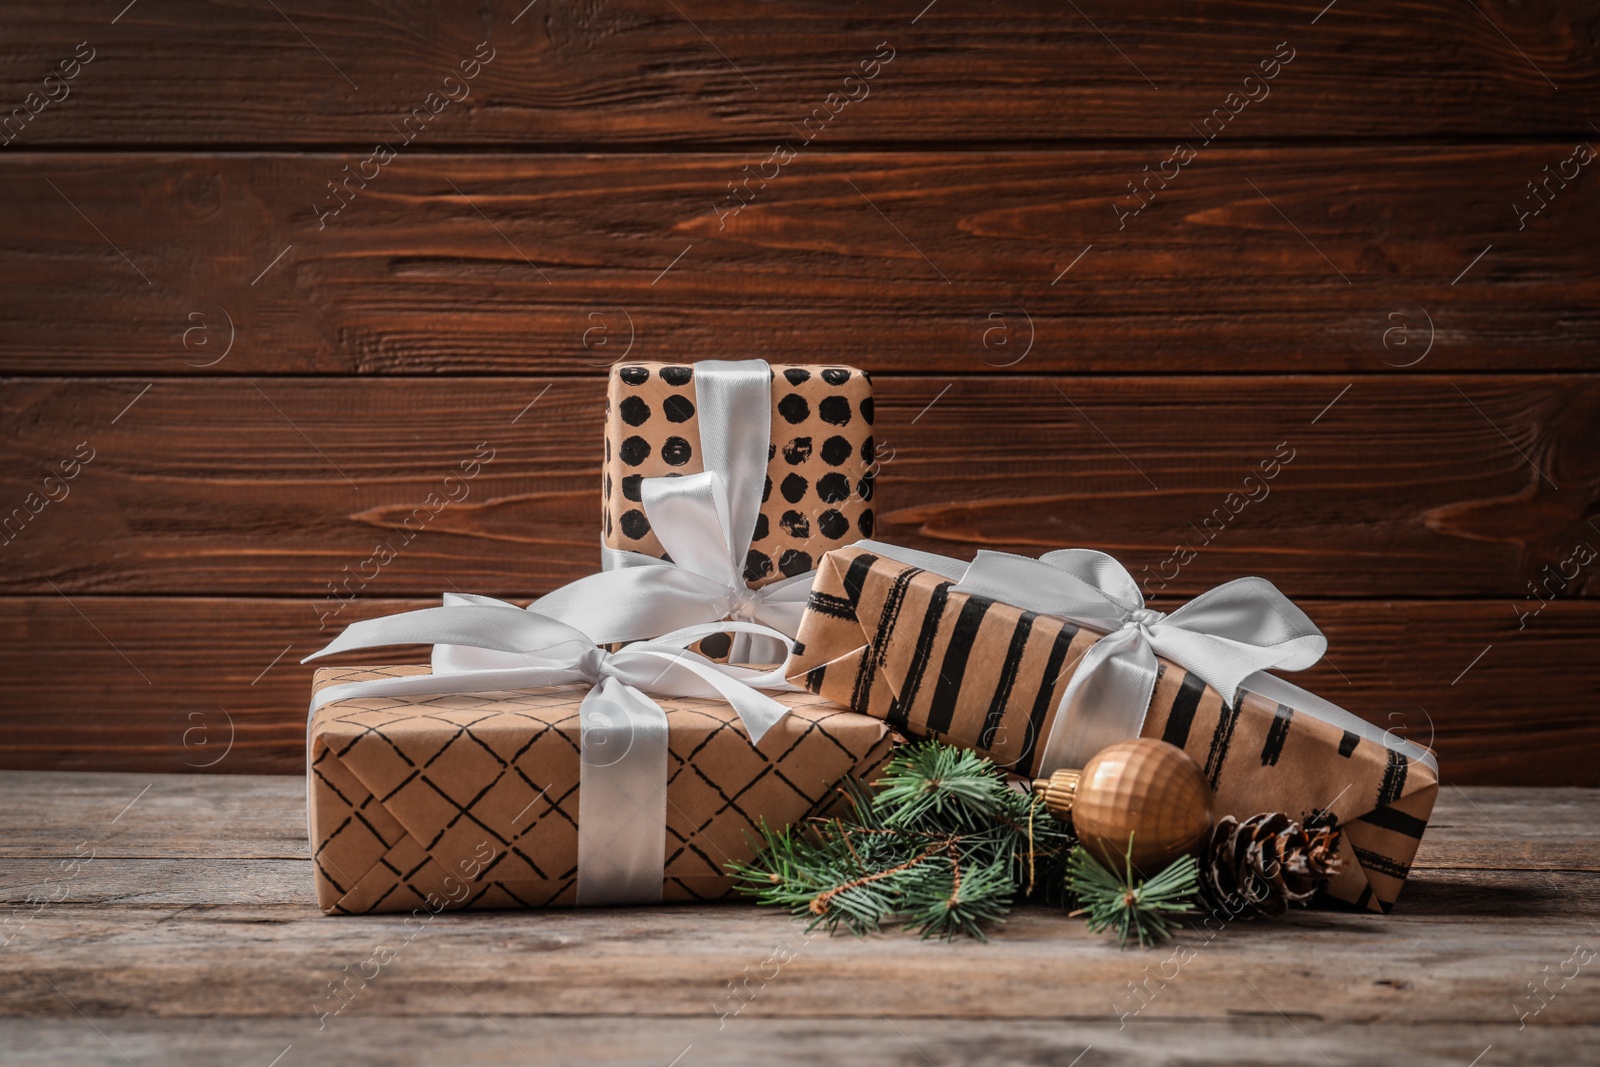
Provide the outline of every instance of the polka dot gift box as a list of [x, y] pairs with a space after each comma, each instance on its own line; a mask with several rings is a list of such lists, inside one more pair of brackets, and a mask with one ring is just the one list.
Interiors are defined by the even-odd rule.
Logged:
[[[771, 369], [771, 435], [760, 511], [744, 566], [744, 578], [753, 589], [813, 570], [824, 553], [873, 534], [873, 396], [869, 375], [857, 368], [839, 365], [774, 365]], [[704, 469], [700, 448], [700, 413], [693, 364], [627, 363], [612, 368], [608, 394], [603, 493], [603, 541], [609, 548], [667, 558], [641, 503], [641, 480], [646, 478], [696, 474]]]

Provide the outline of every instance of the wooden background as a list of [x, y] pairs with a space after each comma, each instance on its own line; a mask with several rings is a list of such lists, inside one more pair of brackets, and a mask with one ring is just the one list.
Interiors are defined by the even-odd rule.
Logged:
[[[1089, 545], [1168, 578], [1162, 608], [1244, 572], [1265, 575], [1301, 602], [1331, 637], [1328, 661], [1298, 680], [1439, 753], [1447, 782], [1599, 785], [1600, 562], [1577, 563], [1600, 542], [1600, 219], [1590, 165], [1536, 199], [1530, 187], [1600, 138], [1600, 9], [1568, 2], [1054, 3], [761, 4], [723, 0], [253, 2], [60, 0], [0, 7], [0, 115], [37, 108], [49, 73], [76, 53], [94, 56], [0, 147], [0, 402], [4, 415], [0, 517], [24, 514], [0, 540], [0, 668], [5, 702], [0, 767], [296, 772], [310, 672], [296, 663], [348, 620], [430, 602], [445, 588], [526, 599], [595, 566], [603, 374], [616, 358], [847, 361], [872, 370], [878, 387], [879, 536], [944, 553]], [[486, 42], [494, 58], [336, 216], [317, 222], [328, 191]], [[483, 441], [494, 461], [344, 608], [330, 593]], [[737, 215], [729, 192], [871, 58], [894, 57]], [[1207, 544], [1194, 530], [1282, 446], [1295, 458]], [[1198, 155], [1120, 229], [1116, 204], [1182, 140]], [[1262, 63], [1294, 55], [1209, 144], [1195, 131]], [[24, 504], [85, 442], [94, 456], [36, 516]]]

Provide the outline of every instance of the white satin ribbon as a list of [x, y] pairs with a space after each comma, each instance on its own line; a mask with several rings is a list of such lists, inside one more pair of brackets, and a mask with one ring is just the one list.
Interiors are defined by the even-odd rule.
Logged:
[[1085, 653], [1062, 696], [1050, 734], [1044, 740], [1039, 771], [1043, 776], [1061, 768], [1080, 768], [1105, 746], [1140, 734], [1158, 678], [1158, 655], [1196, 675], [1231, 704], [1242, 690], [1252, 691], [1373, 740], [1437, 769], [1432, 754], [1423, 747], [1388, 734], [1332, 703], [1265, 671], [1270, 669], [1303, 670], [1315, 664], [1327, 650], [1326, 638], [1305, 613], [1268, 581], [1258, 577], [1239, 578], [1207, 591], [1169, 614], [1146, 608], [1137, 582], [1115, 558], [1094, 550], [1072, 549], [1049, 552], [1038, 558], [981, 550], [972, 563], [865, 540], [860, 548], [936, 573], [957, 583], [953, 590], [996, 600], [1027, 610], [1058, 617], [1106, 634]]
[[1088, 650], [1064, 692], [1054, 728], [1045, 741], [1041, 758], [1046, 768], [1081, 767], [1094, 754], [1113, 742], [1139, 735], [1157, 682], [1159, 655], [1187, 669], [1233, 704], [1246, 678], [1266, 669], [1302, 670], [1315, 664], [1326, 650], [1327, 640], [1313, 622], [1269, 581], [1256, 577], [1239, 578], [1207, 591], [1169, 614], [1146, 608], [1137, 582], [1112, 556], [1094, 550], [1069, 549], [1046, 553], [1039, 559], [981, 550], [954, 590], [1001, 601], [1108, 633]]
[[[649, 638], [685, 626], [725, 619], [758, 623], [793, 638], [810, 592], [814, 572], [794, 576], [751, 590], [742, 576], [763, 499], [771, 431], [771, 367], [763, 360], [697, 362], [694, 374], [703, 473], [641, 480], [640, 498], [644, 513], [671, 561], [602, 546], [603, 572], [572, 582], [533, 603], [528, 609], [569, 623], [600, 644]], [[737, 635], [730, 659], [777, 661], [786, 657], [787, 645]]]
[[729, 630], [782, 640], [768, 628], [742, 622], [695, 625], [608, 653], [574, 626], [483, 596], [446, 594], [444, 605], [351, 624], [340, 636], [305, 661], [348, 650], [399, 644], [433, 644], [433, 674], [357, 682], [323, 688], [312, 700], [312, 711], [332, 702], [362, 698], [511, 690], [577, 683], [592, 686], [580, 705], [580, 797], [577, 898], [580, 906], [659, 902], [665, 862], [667, 757], [667, 719], [664, 711], [648, 694], [724, 699], [739, 715], [755, 744], [789, 709], [753, 687], [789, 690], [780, 669], [768, 671], [711, 662], [687, 648], [712, 633]]

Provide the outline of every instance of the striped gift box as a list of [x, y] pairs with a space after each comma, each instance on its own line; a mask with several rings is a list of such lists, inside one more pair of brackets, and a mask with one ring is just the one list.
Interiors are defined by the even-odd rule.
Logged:
[[[978, 751], [1019, 774], [1036, 776], [1040, 751], [1076, 666], [1102, 633], [986, 598], [957, 592], [948, 578], [851, 546], [824, 556], [786, 673], [796, 684], [876, 718], [913, 737], [932, 737]], [[1389, 911], [1404, 883], [1438, 791], [1435, 770], [1408, 757], [1377, 728], [1360, 721], [1332, 722], [1323, 713], [1288, 706], [1244, 690], [1232, 705], [1182, 668], [1164, 660], [1142, 733], [1184, 748], [1203, 769], [1215, 793], [1217, 813], [1244, 818], [1266, 811], [1282, 811], [1299, 818], [1330, 812], [1342, 825], [1343, 870], [1329, 886], [1330, 895], [1370, 911]]]

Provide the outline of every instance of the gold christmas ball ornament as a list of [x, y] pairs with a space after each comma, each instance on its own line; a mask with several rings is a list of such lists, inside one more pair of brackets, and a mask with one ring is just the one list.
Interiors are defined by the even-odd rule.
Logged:
[[1111, 870], [1121, 872], [1129, 858], [1137, 874], [1149, 879], [1179, 857], [1196, 851], [1209, 835], [1212, 817], [1212, 793], [1200, 768], [1183, 750], [1155, 738], [1138, 738], [1113, 744], [1095, 755], [1081, 771], [1058, 770], [1048, 779], [1034, 781], [1034, 790], [1053, 814], [1072, 820], [1079, 843]]

